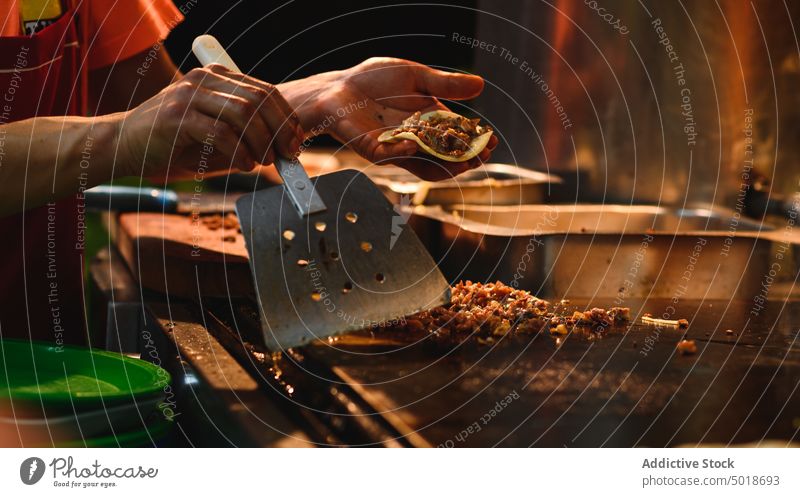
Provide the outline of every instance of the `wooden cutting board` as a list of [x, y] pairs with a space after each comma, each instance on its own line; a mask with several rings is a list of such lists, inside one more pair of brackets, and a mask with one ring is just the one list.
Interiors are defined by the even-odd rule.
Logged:
[[188, 214], [135, 213], [109, 214], [105, 216], [106, 224], [112, 239], [134, 275], [144, 288], [162, 293], [196, 299], [200, 296], [239, 296], [254, 294], [246, 248], [234, 214], [228, 214], [227, 222], [222, 214], [192, 216]]

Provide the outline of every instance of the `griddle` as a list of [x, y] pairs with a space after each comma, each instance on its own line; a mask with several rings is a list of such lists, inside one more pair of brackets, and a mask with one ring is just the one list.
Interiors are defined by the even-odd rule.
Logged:
[[[422, 334], [411, 336], [363, 331], [335, 340], [318, 342], [277, 358], [284, 390], [270, 386], [269, 374], [259, 374], [265, 387], [299, 404], [306, 413], [351, 424], [351, 430], [342, 432], [338, 443], [350, 445], [472, 446], [537, 446], [556, 447], [721, 445], [750, 443], [768, 439], [784, 444], [798, 441], [800, 387], [800, 302], [770, 302], [760, 317], [750, 317], [750, 301], [692, 301], [678, 303], [675, 314], [691, 320], [689, 329], [634, 324], [628, 327], [615, 327], [602, 334], [582, 331], [563, 338], [545, 333], [533, 336], [505, 338], [494, 346], [483, 346], [473, 340], [457, 345], [437, 342]], [[248, 342], [248, 332], [257, 337], [257, 326], [249, 321], [246, 301], [233, 306], [209, 305], [222, 324], [233, 339], [227, 345], [237, 348], [236, 342], [247, 344], [239, 359], [253, 368], [262, 353]], [[627, 301], [635, 316], [648, 311], [658, 316], [672, 303], [668, 300]], [[684, 336], [698, 341], [697, 355], [679, 356], [674, 346]], [[574, 309], [614, 305], [612, 301], [572, 301]], [[359, 437], [352, 436], [352, 425], [363, 425], [378, 429], [358, 429]], [[355, 412], [347, 415], [347, 405], [356, 406]]]
[[[257, 303], [245, 297], [204, 297], [200, 303], [171, 297], [166, 304], [163, 296], [145, 293], [145, 306], [158, 318], [159, 332], [144, 325], [156, 342], [177, 342], [178, 356], [167, 346], [157, 346], [160, 358], [178, 357], [176, 367], [169, 370], [178, 378], [191, 363], [191, 391], [209, 391], [202, 410], [186, 405], [178, 422], [194, 444], [198, 433], [215, 432], [220, 425], [215, 415], [211, 427], [192, 429], [189, 413], [203, 417], [226, 408], [232, 420], [226, 434], [249, 425], [249, 433], [265, 432], [264, 416], [239, 405], [243, 391], [220, 387], [202, 388], [207, 378], [227, 377], [225, 372], [240, 368], [259, 390], [246, 392], [250, 403], [258, 396], [269, 399], [262, 411], [292, 422], [311, 444], [362, 446], [658, 446], [747, 444], [767, 440], [781, 445], [798, 444], [800, 365], [800, 300], [769, 300], [757, 316], [752, 316], [752, 299], [716, 300], [680, 299], [672, 317], [689, 319], [689, 329], [645, 326], [616, 327], [603, 334], [582, 333], [560, 338], [548, 334], [504, 339], [492, 348], [469, 341], [456, 347], [430, 339], [426, 330], [413, 336], [362, 331], [274, 356], [258, 345], [261, 334]], [[647, 311], [658, 317], [670, 307], [671, 299], [625, 300], [635, 317]], [[675, 343], [684, 336], [697, 340], [698, 355], [675, 356]], [[573, 298], [569, 308], [606, 307], [619, 302]], [[199, 349], [198, 344], [222, 344], [230, 356]], [[519, 397], [498, 412], [495, 405], [516, 390]], [[491, 422], [464, 436], [463, 432], [489, 415]], [[253, 438], [238, 445], [257, 445], [265, 442]], [[193, 308], [191, 315], [179, 315], [178, 308]], [[181, 343], [180, 336], [192, 337], [190, 344]], [[118, 282], [121, 268], [114, 273]]]

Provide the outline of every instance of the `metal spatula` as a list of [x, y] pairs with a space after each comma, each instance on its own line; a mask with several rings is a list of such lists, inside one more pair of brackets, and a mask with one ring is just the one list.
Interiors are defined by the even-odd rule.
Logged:
[[[361, 173], [347, 170], [320, 176], [311, 181], [299, 161], [280, 158], [275, 164], [285, 184], [239, 197], [236, 209], [247, 247], [256, 290], [260, 306], [265, 345], [273, 351], [296, 346], [318, 339], [383, 323], [449, 302], [449, 285], [414, 232], [404, 225], [406, 219], [384, 196], [374, 183]], [[232, 70], [238, 70], [216, 40], [203, 36], [194, 41], [193, 49], [203, 64], [214, 62], [226, 64]]]

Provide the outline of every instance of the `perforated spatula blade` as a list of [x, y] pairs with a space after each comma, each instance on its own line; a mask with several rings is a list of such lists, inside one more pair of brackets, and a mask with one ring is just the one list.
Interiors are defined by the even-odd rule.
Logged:
[[404, 218], [365, 175], [349, 169], [317, 177], [313, 180], [314, 188], [327, 209], [302, 217], [282, 185], [246, 195], [238, 199], [236, 207], [249, 255], [260, 307], [265, 344], [274, 351], [301, 345], [310, 341], [387, 322], [449, 301], [449, 286], [436, 265], [414, 232], [404, 224]]
[[[366, 175], [353, 171], [342, 171], [321, 176], [311, 181], [299, 161], [278, 158], [275, 164], [284, 184], [243, 196], [236, 201], [236, 209], [247, 248], [259, 304], [265, 344], [274, 351], [301, 345], [312, 340], [376, 325], [449, 302], [449, 286], [434, 262], [412, 230], [404, 226], [405, 219]], [[219, 42], [211, 35], [201, 35], [193, 42], [193, 52], [203, 64], [219, 63], [234, 71], [241, 72]]]

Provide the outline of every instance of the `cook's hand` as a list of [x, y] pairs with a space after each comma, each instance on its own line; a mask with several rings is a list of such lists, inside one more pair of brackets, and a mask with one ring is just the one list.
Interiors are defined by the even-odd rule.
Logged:
[[123, 114], [120, 136], [120, 149], [126, 174], [140, 176], [167, 176], [170, 172], [195, 174], [203, 159], [208, 170], [251, 170], [259, 164], [268, 164], [274, 161], [276, 154], [291, 157], [299, 151], [304, 135], [297, 117], [288, 103], [274, 86], [251, 77], [229, 71], [219, 64], [195, 69], [141, 105]]
[[483, 79], [478, 76], [440, 71], [418, 63], [395, 58], [371, 58], [356, 66], [341, 72], [338, 78], [319, 96], [324, 115], [333, 116], [333, 123], [330, 130], [325, 130], [367, 159], [375, 163], [393, 163], [424, 179], [431, 180], [445, 179], [475, 167], [488, 160], [492, 150], [498, 143], [496, 136], [492, 136], [488, 146], [479, 156], [467, 162], [456, 163], [443, 161], [427, 155], [415, 155], [418, 151], [417, 143], [406, 139], [395, 143], [380, 143], [377, 139], [382, 132], [398, 125], [412, 113], [446, 108], [436, 97], [454, 100], [472, 99], [483, 90]]

